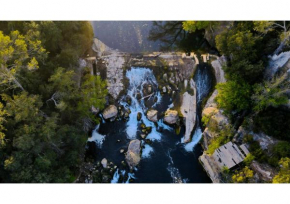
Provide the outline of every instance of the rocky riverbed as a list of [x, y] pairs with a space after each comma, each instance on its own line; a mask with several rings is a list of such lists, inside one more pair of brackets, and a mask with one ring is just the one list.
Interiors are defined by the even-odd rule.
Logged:
[[199, 64], [198, 57], [193, 53], [189, 56], [182, 53], [166, 53], [156, 52], [144, 55], [140, 54], [131, 54], [119, 52], [108, 47], [96, 38], [94, 45], [94, 49], [97, 54], [95, 63], [91, 62], [92, 73], [103, 76], [108, 82], [109, 97], [107, 101], [107, 106], [100, 114], [102, 121], [94, 130], [88, 141], [86, 158], [90, 160], [94, 166], [86, 178], [86, 182], [130, 182], [153, 183], [159, 182], [166, 183], [196, 182], [201, 183], [210, 181], [198, 160], [198, 156], [202, 154], [202, 150], [199, 141], [201, 137], [200, 117], [202, 100], [209, 94], [212, 85], [210, 64]]

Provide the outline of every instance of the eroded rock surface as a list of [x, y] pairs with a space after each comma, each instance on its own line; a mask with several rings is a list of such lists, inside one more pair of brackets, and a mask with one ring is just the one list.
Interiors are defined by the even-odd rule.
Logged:
[[118, 113], [117, 107], [115, 105], [111, 105], [107, 107], [103, 112], [103, 118], [106, 119], [110, 119], [116, 117]]
[[165, 112], [164, 121], [165, 122], [169, 124], [176, 124], [176, 123], [178, 120], [178, 112], [175, 110], [168, 110]]
[[226, 82], [225, 75], [223, 70], [222, 67], [226, 62], [226, 60], [224, 56], [220, 57], [216, 60], [212, 61], [212, 66], [214, 69], [216, 79], [216, 83], [221, 83]]
[[141, 151], [141, 144], [140, 140], [136, 139], [137, 140], [132, 140], [129, 144], [127, 154], [126, 152], [126, 157], [125, 157], [127, 162], [131, 169], [138, 165], [141, 159], [141, 155], [140, 157]]
[[153, 122], [157, 122], [158, 119], [157, 116], [158, 111], [153, 109], [149, 110], [148, 109], [147, 116], [148, 120], [152, 121]]
[[191, 78], [190, 83], [190, 85], [194, 92], [194, 95], [190, 95], [187, 91], [183, 94], [182, 103], [180, 110], [185, 120], [185, 126], [186, 128], [183, 142], [186, 143], [190, 142], [191, 140], [191, 134], [196, 122], [196, 90], [194, 81]]

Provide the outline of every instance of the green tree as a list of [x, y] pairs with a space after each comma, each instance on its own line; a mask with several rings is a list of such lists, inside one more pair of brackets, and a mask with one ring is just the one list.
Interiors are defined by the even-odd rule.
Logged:
[[184, 30], [190, 32], [195, 32], [196, 30], [205, 29], [210, 27], [212, 29], [211, 27], [216, 24], [218, 24], [218, 22], [214, 21], [184, 21], [182, 24]]
[[80, 110], [84, 117], [88, 117], [96, 122], [98, 122], [95, 118], [94, 114], [91, 112], [92, 108], [95, 108], [99, 110], [103, 109], [106, 101], [105, 97], [107, 96], [108, 91], [106, 87], [107, 86], [106, 81], [103, 81], [100, 76], [93, 76], [89, 74], [88, 73], [85, 80], [81, 86], [82, 101], [78, 103], [78, 109]]
[[2, 31], [0, 31], [0, 63], [1, 67], [0, 72], [0, 84], [8, 86], [11, 88], [19, 87], [22, 91], [24, 89], [19, 80], [19, 74], [22, 69], [27, 69], [31, 71], [39, 68], [37, 59], [36, 58], [40, 59], [44, 59], [46, 57], [46, 53], [45, 49], [41, 46], [41, 42], [37, 38], [39, 34], [29, 30], [25, 36], [20, 34], [19, 31], [11, 31], [10, 36], [4, 35]]
[[223, 67], [224, 70], [228, 79], [232, 80], [237, 78], [242, 79], [250, 83], [255, 83], [259, 79], [260, 79], [264, 70], [263, 62], [261, 61], [257, 46], [262, 38], [256, 36], [248, 30], [244, 31], [240, 31], [237, 29], [232, 29], [230, 30], [226, 30], [220, 34], [216, 36], [216, 41], [217, 49], [229, 59], [228, 66]]
[[251, 97], [255, 105], [254, 106], [254, 110], [258, 112], [264, 110], [270, 106], [275, 107], [288, 103], [288, 99], [287, 94], [289, 94], [290, 92], [289, 90], [290, 88], [289, 73], [286, 72], [286, 73], [279, 77], [277, 77], [272, 81], [266, 81], [262, 84], [256, 85], [254, 89], [254, 95]]
[[224, 109], [227, 114], [230, 114], [232, 110], [233, 111], [235, 110], [240, 111], [244, 110], [249, 109], [251, 104], [250, 105], [251, 87], [248, 83], [245, 82], [229, 81], [225, 83], [218, 83], [216, 87], [218, 91], [218, 94], [216, 98], [217, 103], [220, 108]]
[[9, 144], [11, 146], [4, 163], [5, 170], [9, 172], [13, 182], [70, 182], [71, 177], [77, 174], [77, 166], [80, 162], [81, 155], [79, 153], [84, 146], [86, 138], [81, 131], [74, 127], [66, 125], [59, 126], [58, 123], [59, 119], [58, 114], [52, 113], [50, 117], [43, 117], [40, 110], [42, 103], [39, 97], [35, 95], [30, 95], [26, 92], [22, 92], [21, 94], [11, 97], [6, 95], [1, 95], [6, 104], [6, 109], [10, 116], [7, 120], [9, 126], [14, 128], [9, 130], [8, 139], [13, 142]]
[[233, 182], [236, 183], [245, 183], [249, 182], [249, 178], [250, 180], [253, 176], [254, 175], [252, 170], [248, 167], [247, 166], [245, 167], [241, 170], [236, 172], [232, 177]]
[[273, 179], [273, 183], [290, 183], [290, 159], [287, 157], [283, 158], [282, 158], [279, 163], [280, 167], [280, 171], [279, 172]]
[[274, 52], [273, 55], [278, 54], [281, 52], [286, 45], [289, 45], [290, 39], [290, 29], [289, 22], [287, 21], [278, 22], [272, 21], [254, 21], [254, 29], [259, 32], [265, 35], [266, 34], [271, 31], [275, 30], [279, 32], [279, 38], [280, 43], [279, 45]]
[[0, 150], [4, 145], [5, 147], [5, 136], [4, 131], [6, 130], [4, 126], [3, 127], [3, 123], [7, 120], [5, 118], [8, 114], [6, 110], [4, 108], [2, 103], [0, 103]]

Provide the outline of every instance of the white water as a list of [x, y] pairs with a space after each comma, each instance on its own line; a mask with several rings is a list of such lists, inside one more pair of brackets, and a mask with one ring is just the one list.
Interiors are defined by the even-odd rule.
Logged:
[[197, 71], [197, 78], [200, 79], [196, 81], [197, 97], [197, 102], [200, 103], [205, 95], [208, 93], [209, 89], [208, 84], [209, 84], [209, 80], [210, 80], [208, 75], [202, 74], [201, 70], [199, 68]]
[[150, 158], [151, 154], [153, 153], [153, 149], [150, 145], [146, 144], [145, 145], [143, 149], [142, 148], [142, 153], [141, 157], [144, 159], [145, 158]]
[[[201, 70], [199, 69], [198, 69], [196, 74], [198, 79], [196, 82], [197, 98], [197, 103], [201, 103], [203, 98], [204, 98], [209, 91], [209, 87], [208, 85], [210, 80], [208, 75], [202, 74]], [[200, 127], [198, 120], [196, 126], [196, 127], [192, 136], [192, 141], [184, 145], [184, 149], [188, 152], [193, 152], [194, 148], [198, 143], [202, 137], [202, 131]], [[181, 143], [183, 143], [183, 139], [182, 137]], [[196, 117], [197, 119], [199, 118], [197, 117]]]
[[111, 183], [118, 183], [120, 175], [119, 173], [119, 169], [117, 169], [113, 176], [113, 180], [112, 178]]
[[92, 136], [93, 137], [88, 138], [89, 143], [90, 142], [94, 142], [92, 141], [96, 142], [96, 143], [101, 149], [104, 139], [105, 141], [105, 135], [102, 135], [98, 133], [98, 132], [100, 125], [99, 123], [93, 131]]
[[195, 130], [195, 131], [192, 138], [191, 142], [184, 145], [184, 149], [188, 152], [193, 152], [194, 148], [198, 143], [202, 137], [202, 132], [200, 127], [197, 127]]
[[169, 172], [171, 176], [173, 183], [186, 183], [188, 179], [186, 178], [187, 179], [182, 179], [181, 175], [179, 171], [175, 166], [174, 168], [174, 163], [172, 158], [170, 154], [170, 149], [167, 154], [170, 160], [170, 164], [169, 162], [168, 165], [167, 169]]
[[[158, 86], [157, 82], [153, 73], [151, 69], [145, 68], [133, 68], [126, 72], [126, 76], [129, 80], [129, 86], [127, 94], [131, 99], [131, 104], [130, 106], [124, 101], [120, 103], [120, 104], [130, 108], [131, 112], [129, 115], [129, 120], [127, 123], [126, 132], [128, 139], [135, 139], [137, 134], [138, 124], [140, 121], [137, 121], [137, 115], [139, 111], [141, 114], [141, 120], [147, 127], [152, 127], [152, 131], [148, 135], [146, 138], [152, 141], [158, 140], [157, 141], [161, 140], [161, 134], [157, 130], [154, 123], [147, 119], [146, 114], [147, 109], [144, 104], [144, 99], [138, 100], [137, 97], [137, 93], [140, 93], [142, 98], [144, 97], [142, 91], [145, 84], [151, 84], [156, 90]], [[159, 90], [149, 97], [157, 97], [157, 101], [151, 106], [153, 107], [160, 103], [162, 99], [161, 95]], [[162, 126], [169, 131], [171, 129], [161, 122], [158, 121], [158, 125]]]
[[98, 115], [101, 117], [103, 125], [105, 122], [105, 121], [101, 113]]
[[136, 179], [135, 175], [133, 174], [135, 173], [128, 173], [128, 178], [126, 182], [124, 183], [129, 183], [129, 182], [131, 178]]

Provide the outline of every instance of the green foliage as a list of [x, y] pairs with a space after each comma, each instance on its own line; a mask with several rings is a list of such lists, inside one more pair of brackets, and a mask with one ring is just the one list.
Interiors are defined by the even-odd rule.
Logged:
[[[243, 139], [244, 142], [249, 144], [249, 150], [251, 155], [249, 156], [249, 160], [251, 160], [253, 158], [258, 161], [262, 163], [265, 162], [267, 162], [269, 158], [268, 157], [264, 151], [265, 150], [261, 149], [259, 142], [255, 141], [254, 140], [252, 135], [245, 135]], [[247, 163], [247, 160], [246, 161]]]
[[245, 157], [244, 162], [248, 167], [255, 158], [255, 156], [250, 153]]
[[78, 104], [78, 108], [84, 116], [91, 118], [92, 120], [96, 120], [94, 116], [90, 111], [92, 107], [92, 106], [98, 109], [103, 109], [106, 101], [105, 97], [107, 96], [108, 91], [106, 87], [106, 81], [103, 81], [100, 76], [93, 76], [89, 74], [89, 75], [86, 76], [86, 80], [84, 82], [81, 87], [82, 101]]
[[4, 126], [3, 125], [4, 121], [5, 123], [6, 121], [5, 117], [9, 115], [8, 114], [6, 110], [4, 110], [4, 107], [2, 103], [0, 103], [0, 149], [5, 146], [5, 136], [4, 131], [6, 130]]
[[268, 163], [275, 167], [277, 167], [280, 159], [284, 157], [290, 157], [290, 150], [289, 152], [290, 147], [290, 143], [285, 141], [279, 141], [272, 149], [272, 156], [269, 158]]
[[224, 67], [224, 69], [227, 78], [231, 80], [239, 78], [250, 83], [255, 83], [259, 79], [261, 79], [264, 68], [263, 62], [261, 60], [261, 56], [259, 52], [259, 44], [261, 40], [261, 37], [255, 36], [252, 31], [245, 28], [252, 27], [242, 22], [237, 24], [234, 29], [226, 30], [220, 34], [216, 36], [216, 41], [217, 49], [223, 54], [227, 56], [229, 60], [228, 65]]
[[215, 152], [214, 151], [222, 145], [228, 143], [233, 138], [234, 134], [233, 128], [229, 125], [228, 125], [224, 127], [218, 132], [218, 136], [213, 138], [211, 141], [209, 146], [208, 147], [207, 153], [211, 155]]
[[218, 91], [218, 96], [217, 94], [216, 100], [218, 104], [219, 107], [225, 110], [225, 112], [229, 114], [230, 112], [235, 110], [240, 111], [244, 110], [249, 109], [251, 104], [250, 103], [251, 87], [248, 83], [244, 82], [233, 81], [229, 81], [225, 83], [218, 83], [216, 87]]
[[288, 157], [284, 157], [286, 158], [283, 158], [279, 161], [280, 169], [279, 173], [273, 178], [273, 183], [290, 183], [290, 159]]
[[[90, 80], [93, 84], [89, 87], [88, 76], [80, 88], [77, 73], [80, 77], [82, 70], [79, 69], [78, 60], [90, 53], [93, 36], [92, 28], [89, 22], [46, 22], [0, 22], [0, 60], [1, 99], [0, 108], [0, 158], [2, 162], [0, 166], [0, 182], [72, 182], [79, 172], [79, 167], [82, 161], [87, 132], [83, 131], [81, 120], [84, 114], [90, 114], [90, 109], [86, 113], [78, 111], [78, 104], [85, 104], [90, 102], [102, 108], [104, 104], [105, 86], [100, 84], [98, 79]], [[89, 95], [97, 99], [88, 101]]]
[[254, 109], [255, 111], [259, 112], [271, 106], [272, 107], [277, 107], [281, 105], [289, 103], [288, 102], [288, 100], [287, 93], [290, 87], [289, 75], [290, 74], [286, 73], [279, 77], [276, 77], [272, 82], [268, 82], [268, 81], [263, 84], [259, 84], [255, 86], [254, 91], [255, 92], [252, 98], [255, 104]]
[[36, 59], [36, 55], [38, 59], [44, 59], [46, 56], [46, 50], [41, 46], [41, 42], [38, 39], [38, 35], [29, 30], [25, 36], [20, 34], [19, 31], [12, 31], [8, 37], [8, 35], [4, 35], [2, 31], [0, 31], [0, 62], [1, 66], [0, 75], [0, 84], [5, 85], [11, 88], [18, 87], [23, 90], [23, 88], [19, 81], [19, 73], [21, 69], [26, 68], [29, 70], [33, 70], [38, 68], [38, 62]]
[[210, 119], [214, 113], [210, 113], [212, 114], [206, 115], [204, 114], [202, 117], [202, 122], [205, 127], [208, 123]]
[[190, 32], [195, 32], [197, 30], [204, 29], [208, 27], [212, 24], [216, 23], [217, 22], [209, 21], [184, 21], [182, 24], [184, 30]]
[[245, 183], [249, 182], [250, 179], [253, 178], [254, 174], [252, 170], [248, 167], [247, 166], [245, 167], [241, 170], [236, 172], [232, 177], [232, 181], [235, 183]]
[[4, 167], [10, 174], [14, 182], [68, 182], [67, 176], [74, 174], [76, 166], [79, 162], [79, 152], [84, 145], [84, 135], [78, 129], [66, 125], [60, 126], [57, 124], [59, 119], [57, 114], [53, 114], [50, 118], [43, 117], [40, 108], [42, 104], [39, 97], [34, 95], [30, 95], [26, 92], [23, 92], [19, 95], [14, 95], [12, 98], [6, 95], [1, 98], [6, 102], [6, 109], [10, 116], [8, 122], [13, 129], [9, 129], [8, 138], [14, 142], [10, 144], [13, 149], [9, 157], [6, 158]]

